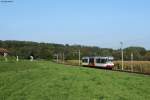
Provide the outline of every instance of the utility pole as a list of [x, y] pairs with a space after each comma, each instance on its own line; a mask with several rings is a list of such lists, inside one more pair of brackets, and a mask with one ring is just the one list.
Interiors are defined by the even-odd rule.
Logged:
[[123, 56], [124, 58], [123, 51], [123, 42], [120, 42], [121, 46], [121, 50], [122, 62], [122, 70], [124, 70], [124, 61]]
[[64, 51], [63, 53], [63, 64], [64, 62]]
[[57, 63], [58, 63], [59, 59], [58, 60], [59, 54], [55, 54]]
[[133, 53], [131, 53], [131, 70], [133, 73]]
[[79, 50], [72, 53], [77, 53], [78, 55], [78, 64], [80, 67], [80, 62], [81, 58], [80, 60], [81, 56], [81, 52], [79, 48]]
[[60, 58], [60, 63], [62, 63], [62, 58], [63, 60], [62, 55], [62, 53], [61, 52], [59, 53], [60, 57], [59, 60]]
[[80, 65], [80, 48], [79, 50], [79, 67]]
[[53, 57], [57, 57], [55, 58], [53, 59], [56, 59], [57, 64], [59, 60], [59, 54], [58, 53], [53, 55], [55, 56]]

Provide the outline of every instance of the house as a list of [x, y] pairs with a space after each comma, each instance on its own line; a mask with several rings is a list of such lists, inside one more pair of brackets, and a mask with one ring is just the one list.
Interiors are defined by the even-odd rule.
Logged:
[[0, 48], [0, 56], [4, 56], [5, 53], [7, 55], [8, 54], [8, 50], [3, 48]]

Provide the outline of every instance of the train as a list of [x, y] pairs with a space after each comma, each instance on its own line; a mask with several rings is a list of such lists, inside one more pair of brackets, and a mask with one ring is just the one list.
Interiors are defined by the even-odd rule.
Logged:
[[109, 57], [95, 56], [93, 57], [82, 57], [82, 66], [96, 67], [106, 68], [111, 69], [114, 67], [114, 63], [113, 62], [114, 58], [110, 56], [111, 57]]

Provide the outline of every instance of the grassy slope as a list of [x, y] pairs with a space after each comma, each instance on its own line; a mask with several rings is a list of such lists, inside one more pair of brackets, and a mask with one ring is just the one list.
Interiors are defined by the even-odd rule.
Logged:
[[114, 72], [106, 70], [95, 69], [79, 67], [73, 67], [64, 65], [56, 64], [49, 62], [33, 62], [33, 63], [26, 61], [22, 62], [17, 62], [19, 63], [10, 62], [4, 63], [6, 62], [0, 62], [0, 100], [99, 100], [103, 99], [120, 100], [124, 100], [128, 99], [133, 100], [149, 100], [150, 96], [150, 77], [148, 76], [141, 75], [135, 74], [131, 74], [118, 72]]

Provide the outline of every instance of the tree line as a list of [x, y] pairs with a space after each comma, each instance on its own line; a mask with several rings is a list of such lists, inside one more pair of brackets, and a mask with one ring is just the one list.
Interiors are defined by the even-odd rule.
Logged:
[[[56, 54], [57, 55], [58, 55], [61, 60], [63, 53], [65, 56], [64, 55], [65, 60], [66, 60], [78, 59], [78, 55], [77, 53], [79, 49], [81, 52], [81, 57], [86, 56], [113, 56], [115, 60], [120, 60], [121, 58], [121, 49], [117, 49], [117, 50], [110, 48], [102, 48], [94, 46], [73, 45], [65, 44], [46, 43], [41, 43], [29, 41], [15, 41], [10, 40], [4, 41], [0, 40], [0, 48], [4, 48], [8, 50], [10, 56], [19, 56], [19, 58], [25, 59], [29, 59], [30, 56], [32, 56], [36, 59], [54, 59]], [[128, 47], [123, 49], [124, 53], [124, 59], [126, 60], [130, 60], [131, 58], [131, 54], [132, 52], [134, 56], [134, 60], [150, 60], [150, 51], [145, 49], [144, 47]]]

